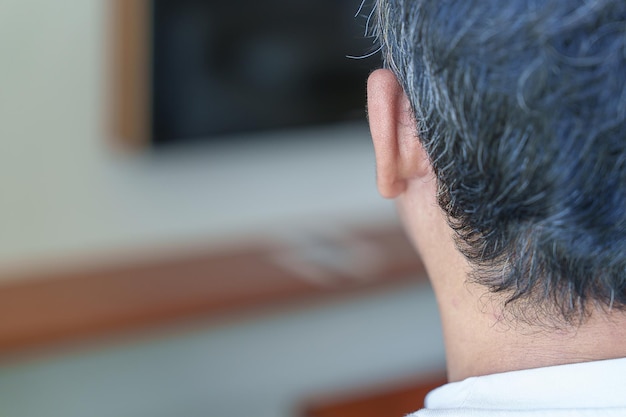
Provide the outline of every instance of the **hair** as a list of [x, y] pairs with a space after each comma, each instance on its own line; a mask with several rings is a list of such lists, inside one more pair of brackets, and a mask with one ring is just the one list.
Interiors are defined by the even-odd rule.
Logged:
[[587, 317], [594, 308], [625, 309], [626, 300], [626, 2], [618, 0], [377, 0], [375, 7], [375, 31], [385, 66], [394, 72], [411, 103], [417, 130], [416, 134], [430, 158], [438, 183], [438, 201], [456, 234], [457, 246], [474, 267], [470, 279], [505, 297], [507, 310], [522, 320], [550, 319], [572, 324]]

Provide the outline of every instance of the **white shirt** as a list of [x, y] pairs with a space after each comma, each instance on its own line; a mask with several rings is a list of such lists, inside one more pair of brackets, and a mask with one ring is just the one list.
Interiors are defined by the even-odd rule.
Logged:
[[556, 366], [502, 373], [478, 377], [472, 377], [460, 382], [449, 383], [429, 393], [426, 399], [426, 408], [408, 417], [467, 417], [471, 416], [500, 417], [552, 416], [563, 417], [626, 417], [626, 358], [617, 359]]

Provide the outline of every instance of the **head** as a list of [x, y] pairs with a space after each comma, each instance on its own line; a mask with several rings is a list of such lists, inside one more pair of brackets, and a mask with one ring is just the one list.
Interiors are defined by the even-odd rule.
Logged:
[[[405, 153], [418, 160], [402, 160], [400, 166], [407, 174], [388, 181], [384, 193], [391, 197], [401, 194], [405, 186], [396, 179], [432, 173], [434, 198], [452, 234], [456, 249], [468, 264], [468, 280], [501, 297], [512, 318], [529, 321], [547, 319], [571, 324], [583, 320], [593, 311], [626, 308], [626, 3], [620, 0], [386, 0], [376, 1], [376, 32], [386, 67], [398, 82], [397, 114], [401, 122], [392, 129], [407, 129], [415, 144], [399, 143], [396, 148], [415, 146], [415, 152]], [[410, 223], [423, 214], [414, 205], [401, 203], [405, 219]], [[380, 146], [377, 150], [379, 186], [386, 170]], [[427, 221], [411, 230], [417, 236]]]

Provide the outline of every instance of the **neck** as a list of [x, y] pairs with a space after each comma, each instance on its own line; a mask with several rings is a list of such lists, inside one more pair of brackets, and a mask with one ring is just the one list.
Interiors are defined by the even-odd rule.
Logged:
[[429, 181], [419, 180], [410, 182], [408, 190], [398, 199], [399, 211], [416, 248], [421, 255], [432, 284], [439, 306], [446, 348], [448, 379], [452, 382], [470, 377], [517, 370], [622, 357], [626, 357], [626, 312], [597, 310], [581, 325], [556, 329], [546, 327], [541, 323], [535, 326], [518, 323], [506, 317], [503, 302], [488, 292], [485, 287], [469, 283], [467, 279], [470, 268], [467, 262], [454, 243], [454, 235], [436, 201], [436, 180]]
[[448, 377], [450, 381], [457, 381], [470, 377], [517, 370], [598, 360], [626, 357], [626, 314], [617, 311], [609, 312], [602, 310], [595, 311], [583, 324], [569, 327], [549, 328], [544, 324], [532, 325], [518, 323], [509, 318], [503, 318], [503, 304], [491, 295], [481, 286], [467, 283], [464, 276], [457, 276], [454, 282], [437, 281], [437, 277], [433, 277], [433, 284], [438, 301], [443, 325], [448, 367]]

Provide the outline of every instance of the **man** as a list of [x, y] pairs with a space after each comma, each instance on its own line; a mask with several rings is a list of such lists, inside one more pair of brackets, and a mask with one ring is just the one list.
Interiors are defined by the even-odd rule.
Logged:
[[396, 199], [405, 226], [425, 264], [439, 304], [445, 340], [449, 383], [431, 393], [420, 416], [626, 416], [626, 2], [621, 0], [378, 0], [374, 16], [385, 66], [368, 79], [368, 114], [376, 156], [378, 189], [383, 196]]

